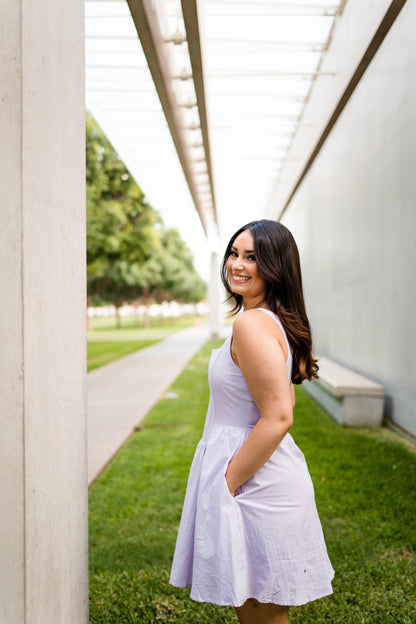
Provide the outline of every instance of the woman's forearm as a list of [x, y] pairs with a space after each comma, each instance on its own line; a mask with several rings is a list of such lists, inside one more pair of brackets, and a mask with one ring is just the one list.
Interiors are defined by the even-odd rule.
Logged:
[[231, 493], [234, 494], [235, 490], [243, 484], [259, 470], [270, 457], [276, 449], [290, 428], [292, 423], [290, 419], [283, 419], [277, 423], [260, 419], [255, 426], [241, 448], [229, 463], [226, 475], [227, 483]]

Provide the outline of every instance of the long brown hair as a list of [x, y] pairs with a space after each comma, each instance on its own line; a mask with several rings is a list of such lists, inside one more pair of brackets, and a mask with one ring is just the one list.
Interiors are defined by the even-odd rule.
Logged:
[[317, 361], [312, 355], [312, 340], [310, 326], [306, 313], [303, 293], [300, 260], [297, 245], [291, 233], [285, 226], [278, 222], [270, 220], [260, 220], [251, 222], [242, 227], [231, 237], [225, 252], [221, 267], [221, 278], [228, 295], [227, 301], [234, 299], [235, 304], [230, 314], [237, 314], [243, 306], [243, 296], [233, 293], [229, 285], [226, 264], [235, 240], [243, 231], [250, 230], [253, 238], [255, 255], [258, 273], [265, 281], [266, 285], [265, 300], [270, 308], [279, 318], [285, 330], [292, 352], [293, 359], [292, 370], [292, 382], [299, 385], [306, 378], [318, 377], [318, 368]]

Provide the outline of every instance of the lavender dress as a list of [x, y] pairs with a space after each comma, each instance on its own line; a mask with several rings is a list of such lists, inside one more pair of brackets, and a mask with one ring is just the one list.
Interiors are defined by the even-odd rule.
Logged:
[[[327, 553], [320, 522], [315, 505], [313, 486], [304, 457], [288, 432], [268, 461], [246, 482], [231, 496], [224, 476], [229, 462], [241, 447], [260, 416], [241, 371], [232, 359], [230, 351], [231, 335], [220, 348], [212, 352], [208, 374], [211, 393], [203, 436], [197, 447], [190, 472], [169, 583], [178, 587], [192, 586], [191, 599], [222, 605], [241, 606], [249, 598], [255, 598], [260, 602], [284, 605], [300, 605], [332, 593], [331, 581], [334, 574]], [[291, 378], [292, 357], [285, 333], [278, 317], [268, 310], [258, 309], [272, 316], [283, 332], [288, 346], [287, 371], [289, 383]]]

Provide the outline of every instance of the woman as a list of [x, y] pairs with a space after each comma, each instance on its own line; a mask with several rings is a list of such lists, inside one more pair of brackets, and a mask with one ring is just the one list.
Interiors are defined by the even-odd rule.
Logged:
[[244, 310], [234, 322], [232, 334], [221, 348], [213, 351], [208, 372], [211, 394], [203, 436], [197, 448], [190, 473], [170, 579], [171, 584], [180, 587], [192, 586], [191, 598], [197, 601], [234, 606], [240, 623], [259, 624], [288, 624], [289, 606], [302, 604], [332, 593], [331, 582], [333, 575], [315, 505], [313, 488], [304, 457], [289, 434], [295, 400], [293, 385], [317, 376], [318, 367], [312, 355], [311, 335], [303, 298], [299, 254], [292, 234], [281, 224], [267, 219], [247, 224], [235, 233], [228, 244], [222, 264], [222, 279], [230, 298], [235, 300], [234, 313]]

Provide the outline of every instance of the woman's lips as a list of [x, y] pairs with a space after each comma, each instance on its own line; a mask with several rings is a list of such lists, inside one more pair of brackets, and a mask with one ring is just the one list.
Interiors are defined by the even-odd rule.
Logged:
[[231, 277], [233, 281], [234, 281], [237, 283], [245, 283], [251, 279], [250, 277], [244, 276], [240, 276], [232, 275]]

